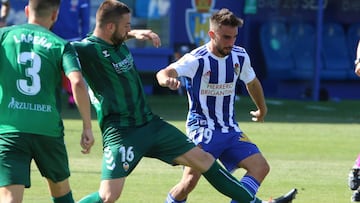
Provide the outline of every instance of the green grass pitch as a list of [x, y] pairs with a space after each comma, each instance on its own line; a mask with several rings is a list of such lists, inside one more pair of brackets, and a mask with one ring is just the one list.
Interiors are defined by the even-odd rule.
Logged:
[[[294, 203], [350, 203], [351, 192], [347, 185], [347, 175], [357, 155], [360, 151], [359, 143], [360, 131], [360, 110], [359, 101], [323, 102], [276, 100], [267, 99], [269, 111], [265, 123], [252, 123], [248, 112], [254, 108], [249, 98], [242, 95], [240, 101], [236, 102], [237, 118], [242, 129], [246, 132], [250, 139], [258, 145], [271, 166], [271, 170], [260, 188], [258, 196], [265, 200], [282, 194], [294, 187], [298, 188], [298, 195]], [[100, 132], [94, 115], [93, 123], [96, 139], [96, 143], [90, 155], [83, 155], [80, 151], [79, 141], [81, 130], [81, 124], [77, 111], [64, 108], [64, 114], [66, 134], [65, 138], [68, 150], [72, 174], [70, 181], [74, 196], [76, 200], [98, 189], [100, 178], [101, 153], [102, 153]], [[181, 178], [182, 170], [180, 166], [174, 167], [164, 164], [158, 160], [144, 158], [132, 174], [126, 181], [125, 188], [119, 202], [130, 203], [163, 203], [169, 189]], [[184, 131], [187, 106], [186, 96], [150, 96], [149, 100], [154, 112]], [[51, 202], [50, 196], [47, 191], [46, 183], [33, 163], [32, 168], [32, 187], [25, 190], [24, 203], [46, 203]], [[222, 195], [214, 189], [202, 178], [198, 186], [188, 199], [188, 203], [222, 203], [229, 202], [229, 198]], [[233, 174], [237, 177], [241, 177], [244, 171], [238, 170]]]

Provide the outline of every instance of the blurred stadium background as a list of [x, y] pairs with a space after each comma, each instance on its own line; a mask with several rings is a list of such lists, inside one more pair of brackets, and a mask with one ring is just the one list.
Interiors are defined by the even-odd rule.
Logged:
[[[185, 0], [181, 1], [171, 0], [123, 0], [133, 11], [132, 28], [151, 28], [161, 36], [163, 42], [161, 48], [153, 48], [150, 43], [145, 42], [127, 41], [132, 50], [135, 60], [142, 75], [146, 90], [148, 94], [162, 94], [167, 91], [157, 86], [154, 76], [155, 72], [175, 59], [176, 54], [181, 54], [190, 47], [197, 46], [207, 42], [208, 17], [213, 11], [224, 7], [228, 8], [245, 20], [245, 24], [239, 31], [239, 36], [236, 44], [246, 48], [252, 60], [252, 64], [259, 78], [264, 86], [266, 97], [286, 98], [304, 100], [327, 100], [360, 99], [360, 79], [355, 76], [354, 71], [355, 50], [356, 44], [360, 38], [360, 0]], [[23, 9], [27, 2], [26, 0], [10, 0], [12, 7], [8, 20], [11, 25], [26, 22]], [[95, 12], [102, 0], [90, 0], [91, 10], [91, 28], [95, 22]], [[239, 94], [246, 94], [243, 85], [239, 84]]]

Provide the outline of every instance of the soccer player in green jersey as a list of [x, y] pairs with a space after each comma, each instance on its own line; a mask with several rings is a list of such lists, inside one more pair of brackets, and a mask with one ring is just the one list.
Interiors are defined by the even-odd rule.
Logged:
[[233, 199], [243, 203], [261, 203], [262, 201], [248, 191], [230, 174], [216, 162], [213, 156], [196, 146], [180, 131], [154, 114], [147, 103], [139, 75], [134, 64], [133, 58], [124, 41], [130, 37], [152, 39], [155, 46], [159, 45], [159, 37], [150, 31], [131, 31], [130, 23], [131, 19], [130, 9], [124, 4], [115, 0], [105, 0], [100, 6], [96, 14], [96, 24], [93, 34], [82, 41], [72, 43], [78, 52], [85, 79], [93, 92], [94, 99], [92, 100], [97, 112], [98, 120], [103, 137], [103, 147], [102, 178], [98, 192], [93, 193], [81, 199], [79, 203], [113, 203], [120, 197], [126, 178], [133, 170], [143, 157], [157, 158], [171, 165], [179, 164], [192, 167], [200, 172], [217, 190]]
[[58, 203], [74, 203], [68, 179], [70, 175], [68, 163], [68, 157], [64, 141], [64, 128], [60, 112], [61, 74], [63, 70], [71, 82], [75, 98], [83, 123], [83, 129], [80, 141], [83, 153], [88, 154], [94, 141], [91, 126], [90, 104], [86, 85], [82, 77], [80, 66], [75, 50], [69, 43], [52, 33], [49, 29], [57, 18], [60, 0], [30, 0], [25, 9], [25, 13], [28, 19], [28, 24], [0, 28], [0, 163], [0, 202], [20, 203], [23, 199], [24, 189], [31, 187], [30, 176], [30, 169], [31, 161], [34, 160], [42, 176], [46, 178], [53, 202]]

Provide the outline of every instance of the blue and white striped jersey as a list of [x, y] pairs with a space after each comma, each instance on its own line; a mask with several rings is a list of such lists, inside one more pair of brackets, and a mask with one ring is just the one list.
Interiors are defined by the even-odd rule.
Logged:
[[237, 46], [234, 46], [231, 52], [228, 56], [222, 58], [216, 56], [210, 52], [207, 44], [195, 49], [177, 61], [170, 65], [175, 68], [179, 76], [183, 76], [186, 78], [185, 85], [187, 90], [189, 102], [189, 110], [187, 120], [187, 131], [189, 132], [200, 127], [206, 127], [213, 130], [217, 129], [224, 133], [234, 131], [240, 132], [241, 131], [235, 119], [234, 103], [236, 83], [238, 79], [242, 80], [245, 84], [253, 80], [256, 76], [250, 62], [250, 59], [245, 49]]

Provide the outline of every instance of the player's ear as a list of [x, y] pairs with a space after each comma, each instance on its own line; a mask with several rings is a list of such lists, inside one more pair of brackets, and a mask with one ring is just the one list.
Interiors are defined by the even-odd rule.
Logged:
[[59, 10], [60, 9], [57, 9], [52, 12], [51, 20], [54, 22], [56, 22], [57, 18], [58, 18]]
[[27, 4], [24, 9], [25, 14], [28, 19], [29, 16], [29, 8]]
[[215, 38], [215, 34], [214, 31], [210, 30], [209, 29], [208, 34], [211, 39], [214, 39]]
[[106, 29], [109, 33], [113, 34], [116, 29], [114, 28], [116, 28], [114, 23], [107, 23], [106, 25]]

